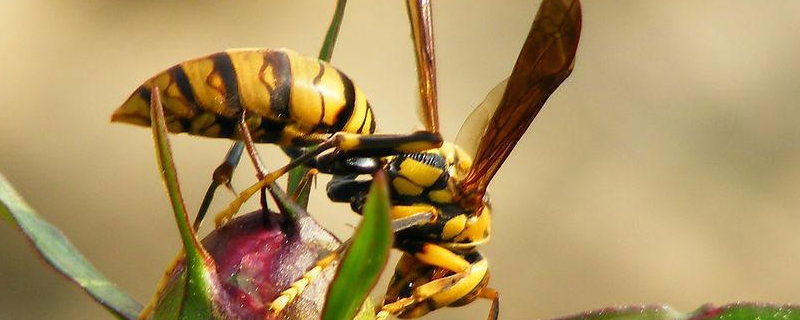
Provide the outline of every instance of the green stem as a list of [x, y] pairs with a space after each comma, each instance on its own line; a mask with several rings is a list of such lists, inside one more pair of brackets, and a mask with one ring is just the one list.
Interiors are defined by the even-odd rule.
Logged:
[[332, 20], [330, 24], [322, 46], [319, 53], [319, 59], [329, 62], [331, 59], [342, 21], [347, 0], [337, 0], [337, 3]]

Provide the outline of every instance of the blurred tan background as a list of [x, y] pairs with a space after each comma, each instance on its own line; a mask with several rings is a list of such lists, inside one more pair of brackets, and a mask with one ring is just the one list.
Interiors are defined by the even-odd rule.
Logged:
[[[741, 300], [800, 302], [800, 61], [800, 2], [796, 1], [585, 1], [583, 34], [574, 74], [553, 96], [491, 186], [496, 215], [492, 242], [484, 248], [492, 264], [492, 285], [502, 291], [502, 319], [550, 318], [617, 304], [666, 303], [687, 312], [707, 302], [723, 303]], [[179, 244], [165, 193], [158, 175], [148, 129], [108, 123], [108, 116], [145, 78], [182, 60], [233, 47], [286, 47], [315, 56], [332, 11], [333, 1], [117, 1], [3, 1], [0, 5], [0, 169], [39, 212], [61, 228], [99, 269], [142, 302], [148, 300], [165, 265], [174, 256]], [[443, 0], [434, 2], [442, 121], [446, 137], [453, 138], [465, 117], [491, 87], [508, 75], [538, 6], [538, 1]], [[333, 61], [369, 94], [383, 132], [405, 132], [417, 126], [414, 64], [403, 2], [351, 0]], [[79, 290], [46, 268], [15, 230], [3, 224], [0, 237], [0, 319], [107, 319], [111, 318]], [[195, 211], [212, 173], [230, 143], [226, 141], [172, 136], [186, 200]], [[310, 209], [326, 225], [345, 238], [358, 219], [345, 205], [330, 207], [319, 188]], [[430, 319], [484, 319], [489, 303], [478, 302], [466, 307], [435, 312]], [[287, 161], [274, 147], [260, 148], [270, 168]], [[252, 171], [244, 164], [234, 182], [241, 188], [252, 181]], [[232, 197], [221, 192], [215, 209]]]

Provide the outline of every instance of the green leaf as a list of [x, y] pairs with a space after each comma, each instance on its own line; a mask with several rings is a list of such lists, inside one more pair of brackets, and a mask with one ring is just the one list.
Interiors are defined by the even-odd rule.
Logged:
[[98, 302], [120, 319], [136, 319], [142, 307], [141, 305], [102, 275], [70, 242], [60, 231], [37, 214], [17, 193], [1, 173], [0, 176], [0, 216], [21, 230], [44, 260], [58, 272], [79, 286]]
[[646, 306], [616, 307], [597, 310], [557, 319], [558, 320], [800, 320], [800, 305], [785, 305], [750, 303], [736, 303], [717, 307], [710, 305], [705, 305], [695, 311], [688, 313], [681, 313], [667, 306]]
[[323, 312], [323, 320], [333, 320], [352, 319], [377, 281], [387, 261], [393, 237], [390, 225], [391, 221], [389, 214], [390, 201], [385, 178], [383, 172], [375, 175], [371, 189], [367, 197], [360, 225], [353, 236], [338, 268], [336, 276], [329, 289], [325, 308]]
[[168, 139], [163, 107], [159, 100], [159, 90], [156, 86], [152, 91], [151, 100], [155, 102], [151, 108], [152, 130], [159, 167], [173, 208], [173, 212], [183, 245], [185, 257], [188, 281], [184, 281], [184, 292], [176, 319], [215, 319], [215, 299], [219, 293], [214, 262], [198, 240], [194, 230], [191, 226], [181, 192], [176, 171], [172, 157], [170, 144]]

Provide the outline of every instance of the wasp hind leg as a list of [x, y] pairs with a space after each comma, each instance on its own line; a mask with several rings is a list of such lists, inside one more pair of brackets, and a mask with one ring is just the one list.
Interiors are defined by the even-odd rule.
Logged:
[[[413, 308], [420, 306], [422, 309], [409, 317], [420, 317], [428, 312], [449, 305], [447, 304], [440, 304], [436, 299], [444, 295], [453, 295], [468, 294], [470, 290], [474, 289], [470, 281], [478, 275], [470, 269], [468, 270], [440, 278], [426, 283], [415, 288], [409, 297], [402, 298], [382, 306], [376, 316], [376, 320], [383, 320], [387, 319], [389, 315], [399, 315], [407, 311], [414, 312]], [[489, 320], [495, 319], [490, 315]], [[422, 304], [429, 304], [423, 307]], [[451, 293], [450, 291], [456, 291]]]
[[[497, 298], [496, 291], [486, 288], [488, 281], [488, 262], [477, 252], [460, 255], [445, 248], [432, 243], [424, 243], [415, 250], [409, 250], [398, 265], [386, 296], [390, 302], [382, 306], [378, 314], [377, 319], [385, 319], [390, 315], [400, 315], [406, 317], [419, 317], [431, 311], [442, 307], [464, 305], [479, 297]], [[494, 303], [488, 319], [496, 319], [498, 303]], [[416, 282], [423, 282], [407, 294], [402, 293]], [[448, 272], [452, 274], [446, 276]]]
[[499, 315], [499, 293], [496, 289], [488, 288], [484, 288], [478, 293], [478, 297], [486, 299], [491, 299], [492, 301], [489, 313], [487, 320], [497, 320]]
[[337, 149], [349, 154], [367, 155], [392, 154], [407, 152], [418, 152], [439, 147], [443, 141], [440, 134], [424, 131], [419, 131], [408, 134], [365, 135], [341, 132], [335, 134], [312, 149], [295, 158], [286, 165], [274, 171], [268, 173], [258, 182], [240, 193], [238, 197], [231, 202], [227, 208], [216, 215], [215, 222], [218, 227], [226, 223], [253, 194], [269, 185], [293, 168], [311, 161], [317, 156], [330, 149]]

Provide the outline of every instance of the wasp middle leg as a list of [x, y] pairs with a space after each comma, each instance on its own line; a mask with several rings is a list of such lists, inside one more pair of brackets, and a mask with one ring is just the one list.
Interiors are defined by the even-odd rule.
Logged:
[[[260, 180], [264, 178], [266, 171], [256, 148], [247, 123], [247, 115], [244, 109], [239, 116], [238, 128], [243, 140], [235, 142], [230, 148], [223, 162], [214, 171], [212, 175], [212, 181], [204, 197], [193, 224], [193, 229], [198, 230], [202, 222], [213, 199], [217, 186], [224, 185], [236, 195], [236, 193], [231, 184], [232, 175], [240, 160], [243, 150], [246, 149], [253, 165], [256, 171], [256, 177]], [[262, 188], [261, 201], [261, 206], [265, 211], [267, 208], [266, 196]]]

